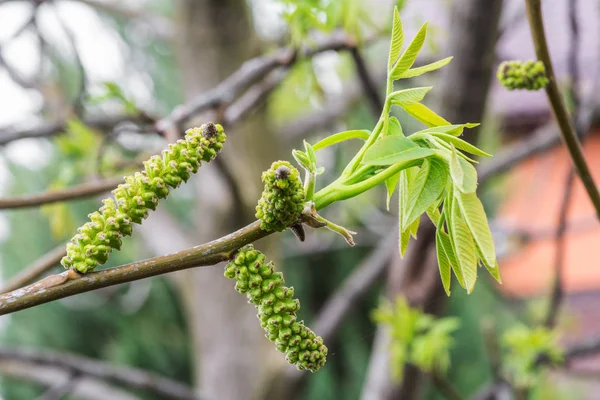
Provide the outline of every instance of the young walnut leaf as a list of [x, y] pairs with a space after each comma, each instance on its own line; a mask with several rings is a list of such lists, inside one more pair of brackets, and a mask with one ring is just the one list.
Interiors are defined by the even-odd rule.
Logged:
[[491, 155], [463, 140], [457, 137], [444, 133], [437, 132], [433, 132], [431, 135], [453, 145], [456, 148], [474, 155], [486, 157], [491, 157]]
[[386, 208], [388, 212], [390, 208], [390, 201], [393, 194], [398, 183], [400, 176], [400, 172], [385, 180], [385, 183], [387, 195], [386, 198]]
[[427, 21], [419, 30], [412, 41], [406, 49], [396, 64], [391, 71], [390, 76], [394, 80], [399, 79], [402, 75], [405, 72], [414, 64], [415, 60], [423, 45], [426, 37], [427, 25]]
[[449, 163], [450, 167], [450, 174], [455, 185], [462, 193], [472, 193], [476, 191], [477, 185], [477, 174], [475, 168], [469, 162], [458, 156], [456, 149], [452, 145]]
[[450, 222], [453, 246], [460, 271], [464, 279], [465, 286], [467, 293], [471, 293], [474, 287], [477, 277], [477, 259], [475, 243], [467, 225], [463, 219], [456, 200], [452, 205]]
[[450, 124], [442, 126], [434, 126], [414, 133], [413, 135], [419, 135], [419, 136], [428, 134], [437, 133], [443, 133], [458, 137], [461, 136], [465, 128], [472, 128], [476, 127], [480, 125], [479, 123], [467, 123], [463, 124]]
[[321, 140], [312, 146], [313, 150], [317, 151], [335, 144], [345, 141], [353, 139], [358, 139], [367, 140], [369, 137], [371, 132], [367, 130], [350, 130], [348, 131], [340, 132], [327, 137]]
[[[466, 288], [465, 280], [461, 269], [452, 245], [452, 241], [450, 235], [445, 232], [439, 227], [436, 233], [436, 246], [439, 242], [439, 245], [448, 261], [461, 287]], [[451, 233], [451, 229], [449, 232]]]
[[455, 194], [456, 203], [473, 237], [478, 250], [482, 256], [483, 264], [493, 268], [496, 264], [496, 254], [493, 239], [488, 224], [487, 218], [483, 206], [475, 193], [462, 193], [456, 189]]
[[439, 210], [439, 205], [440, 201], [437, 201], [433, 203], [427, 208], [426, 212], [428, 216], [434, 225], [438, 225], [441, 218], [441, 214]]
[[396, 135], [405, 136], [403, 130], [403, 129], [399, 121], [396, 117], [393, 116], [389, 118], [389, 119], [387, 132], [384, 132], [384, 136], [388, 136], [386, 135], [392, 136]]
[[400, 172], [398, 184], [399, 192], [398, 199], [399, 207], [398, 211], [399, 223], [399, 247], [401, 256], [404, 256], [411, 236], [411, 227], [403, 224], [407, 210], [407, 206], [409, 197], [409, 194], [416, 176], [416, 168], [409, 168]]
[[448, 172], [444, 162], [436, 157], [431, 157], [424, 160], [422, 165], [417, 175], [409, 195], [406, 212], [404, 214], [403, 226], [410, 226], [421, 214], [425, 212], [430, 205], [439, 199], [446, 186]]
[[398, 163], [406, 163], [428, 157], [436, 153], [431, 149], [420, 147], [410, 140], [402, 136], [396, 135], [394, 136], [385, 136], [375, 142], [365, 153], [362, 163], [366, 165], [390, 165]]
[[417, 103], [423, 100], [425, 96], [433, 87], [418, 87], [409, 89], [401, 90], [391, 93], [389, 97], [391, 102], [402, 107], [412, 105]]
[[450, 262], [445, 252], [442, 242], [442, 234], [445, 234], [439, 227], [436, 233], [436, 249], [441, 280], [445, 291], [449, 297], [451, 293], [450, 286], [451, 288], [451, 267]]
[[391, 72], [394, 65], [398, 59], [404, 43], [404, 35], [403, 28], [399, 12], [397, 7], [395, 7], [394, 10], [393, 24], [391, 42], [388, 61], [388, 72]]
[[411, 116], [427, 126], [432, 127], [442, 126], [447, 125], [451, 125], [449, 122], [424, 105], [420, 103], [417, 103], [409, 105], [402, 105], [403, 109]]
[[401, 74], [397, 79], [404, 79], [416, 77], [424, 74], [428, 72], [434, 71], [443, 67], [450, 63], [454, 57], [448, 57], [443, 59], [423, 66], [410, 69]]

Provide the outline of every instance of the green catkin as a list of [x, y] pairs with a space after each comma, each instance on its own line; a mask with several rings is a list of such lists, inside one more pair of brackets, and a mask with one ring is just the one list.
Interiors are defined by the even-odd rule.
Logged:
[[497, 78], [503, 86], [510, 90], [522, 90], [520, 89], [535, 91], [544, 88], [549, 82], [544, 65], [541, 61], [528, 61], [524, 62], [518, 61], [504, 61], [499, 66], [497, 73]]
[[320, 336], [316, 336], [302, 321], [297, 321], [296, 314], [300, 307], [299, 300], [294, 298], [294, 287], [285, 287], [282, 272], [276, 272], [273, 262], [266, 263], [265, 255], [258, 251], [251, 245], [247, 245], [239, 250], [233, 260], [226, 266], [224, 275], [228, 278], [236, 280], [235, 288], [238, 292], [246, 294], [250, 303], [255, 305], [258, 310], [258, 317], [262, 326], [266, 332], [266, 337], [275, 344], [278, 350], [286, 354], [286, 360], [301, 370], [305, 369], [314, 372], [321, 368], [326, 362], [327, 349]]
[[60, 261], [65, 268], [72, 268], [81, 273], [86, 273], [106, 262], [112, 249], [120, 250], [122, 237], [132, 235], [133, 223], [140, 224], [148, 215], [148, 210], [155, 210], [159, 200], [167, 197], [170, 188], [174, 188], [187, 181], [192, 174], [197, 172], [202, 162], [210, 162], [222, 148], [226, 138], [221, 125], [208, 123], [198, 128], [193, 128], [186, 131], [185, 139], [169, 145], [168, 149], [144, 162], [145, 169], [132, 175], [125, 177], [125, 183], [120, 185], [112, 192], [114, 197], [103, 200], [104, 205], [96, 212], [89, 214], [90, 221], [79, 228], [77, 233], [67, 245], [67, 255]]
[[256, 208], [256, 216], [261, 222], [261, 229], [268, 231], [282, 231], [297, 222], [304, 208], [305, 194], [298, 170], [286, 161], [277, 161], [272, 164], [270, 168], [262, 173], [262, 181], [264, 184], [264, 190]]

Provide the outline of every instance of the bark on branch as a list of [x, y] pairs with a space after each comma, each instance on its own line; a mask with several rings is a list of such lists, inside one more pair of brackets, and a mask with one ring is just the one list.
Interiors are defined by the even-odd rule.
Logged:
[[82, 293], [106, 287], [190, 268], [213, 265], [230, 259], [236, 250], [245, 245], [271, 234], [260, 229], [260, 221], [256, 221], [251, 224], [219, 239], [188, 249], [168, 255], [153, 258], [82, 275], [70, 270], [57, 275], [52, 275], [40, 281], [20, 289], [0, 295], [0, 315], [8, 314], [49, 302]]

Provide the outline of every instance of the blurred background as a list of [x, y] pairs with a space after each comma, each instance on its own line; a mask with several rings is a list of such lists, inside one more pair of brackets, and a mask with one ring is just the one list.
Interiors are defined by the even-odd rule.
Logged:
[[[300, 317], [323, 338], [330, 350], [326, 367], [314, 374], [297, 372], [263, 335], [254, 309], [223, 275], [223, 266], [194, 269], [90, 292], [0, 318], [0, 392], [5, 399], [463, 399], [600, 399], [600, 324], [600, 264], [596, 251], [600, 242], [600, 226], [582, 185], [573, 174], [544, 92], [507, 92], [494, 78], [497, 65], [503, 60], [535, 58], [523, 0], [131, 0], [0, 0], [0, 265], [3, 293], [59, 270], [64, 244], [119, 180], [188, 129], [208, 121], [222, 122], [229, 137], [224, 152], [172, 195], [108, 261], [106, 268], [180, 250], [220, 237], [252, 221], [261, 190], [260, 173], [278, 158], [292, 161], [291, 150], [336, 132], [352, 129], [372, 129], [378, 119], [385, 90], [385, 72], [394, 4], [400, 9], [408, 41], [429, 20], [428, 37], [417, 65], [454, 55], [454, 62], [440, 71], [402, 82], [409, 86], [434, 86], [425, 102], [452, 123], [483, 122], [464, 137], [495, 156], [478, 164], [479, 188], [495, 237], [503, 284], [498, 285], [482, 273], [473, 294], [467, 296], [455, 281], [452, 296], [447, 298], [440, 284], [431, 227], [424, 223], [403, 260], [397, 252], [396, 199], [387, 212], [384, 187], [328, 208], [326, 216], [358, 232], [355, 248], [348, 247], [341, 237], [322, 230], [311, 230], [302, 244], [289, 231], [258, 242], [257, 247], [274, 259], [301, 301]], [[585, 0], [543, 0], [543, 9], [550, 49], [560, 85], [577, 126], [592, 172], [600, 180], [600, 135], [596, 134], [600, 61], [600, 2]], [[407, 364], [401, 380], [393, 372], [403, 360], [392, 357], [393, 329], [373, 321], [372, 312], [386, 298], [393, 302], [400, 295], [415, 309], [440, 317], [457, 318], [448, 348], [427, 347], [433, 356], [448, 353], [450, 363], [442, 377]], [[327, 170], [320, 181], [332, 181], [358, 148], [352, 143], [325, 149], [318, 159]], [[538, 366], [544, 346], [555, 347], [568, 362], [551, 369]], [[405, 134], [424, 128], [398, 111]], [[67, 194], [68, 201], [49, 201], [49, 194]]]

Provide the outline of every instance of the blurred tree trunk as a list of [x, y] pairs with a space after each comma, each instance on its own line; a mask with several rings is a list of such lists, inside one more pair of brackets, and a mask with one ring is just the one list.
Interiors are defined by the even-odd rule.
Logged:
[[[194, 340], [196, 374], [196, 385], [210, 398], [227, 400], [248, 399], [255, 397], [271, 369], [281, 365], [282, 357], [271, 360], [266, 357], [275, 356], [275, 351], [265, 338], [257, 319], [254, 307], [248, 303], [245, 297], [235, 292], [233, 283], [224, 278], [222, 266], [188, 271], [178, 279], [186, 306], [189, 324]], [[196, 233], [194, 240], [198, 243], [213, 239], [240, 227], [251, 219], [262, 188], [260, 173], [273, 161], [276, 151], [276, 139], [266, 125], [266, 113], [262, 109], [231, 131], [225, 126], [228, 142], [218, 159], [234, 179], [227, 184], [222, 170], [213, 163], [201, 169], [197, 193], [198, 199], [195, 214]], [[250, 51], [256, 42], [246, 2], [238, 0], [179, 0], [177, 4], [179, 32], [177, 36], [180, 62], [185, 93], [188, 99], [201, 94], [219, 83], [251, 56]], [[240, 199], [233, 198], [230, 190], [232, 184], [240, 188]]]
[[[475, 122], [481, 121], [484, 117], [485, 105], [493, 73], [495, 47], [502, 4], [502, 0], [455, 0], [451, 9], [451, 36], [447, 47], [449, 55], [455, 56], [452, 63], [443, 70], [440, 79], [440, 103], [436, 110], [452, 123]], [[438, 314], [442, 312], [445, 295], [439, 276], [434, 242], [433, 227], [428, 221], [419, 228], [419, 240], [409, 246], [418, 256], [414, 257], [408, 254], [403, 261], [398, 257], [391, 265], [386, 292], [386, 296], [392, 301], [400, 292], [405, 295], [411, 305], [423, 308], [428, 313]], [[403, 385], [392, 383], [388, 356], [389, 336], [385, 329], [379, 328], [376, 335], [372, 355], [362, 396], [363, 400], [401, 399], [406, 400], [419, 398], [420, 391], [423, 381], [423, 375], [415, 368], [409, 366], [405, 371]], [[465, 139], [471, 142], [476, 142], [478, 131], [475, 129], [466, 131]]]

